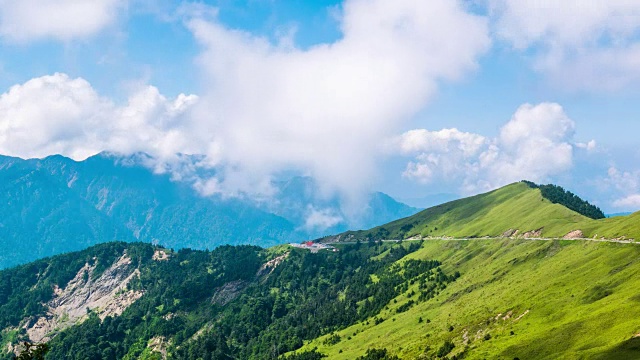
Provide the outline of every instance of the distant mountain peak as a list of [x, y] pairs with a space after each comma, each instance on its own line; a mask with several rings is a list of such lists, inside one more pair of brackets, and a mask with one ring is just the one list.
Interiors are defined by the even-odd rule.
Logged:
[[174, 177], [172, 171], [181, 171], [180, 166], [185, 166], [184, 174], [202, 157], [183, 154], [179, 155], [175, 167], [158, 171], [154, 166], [155, 159], [144, 152], [126, 155], [109, 152], [103, 152], [80, 162], [58, 155], [40, 159], [0, 158], [0, 202], [7, 205], [0, 207], [0, 237], [4, 242], [4, 251], [0, 253], [0, 268], [63, 252], [78, 250], [97, 243], [116, 240], [149, 242], [156, 241], [168, 247], [212, 248], [226, 243], [239, 244], [246, 243], [267, 246], [341, 232], [351, 228], [370, 227], [413, 214], [416, 210], [387, 197], [376, 195], [371, 197], [364, 217], [357, 222], [349, 221], [341, 212], [340, 198], [334, 197], [325, 198], [317, 196], [319, 187], [313, 178], [296, 176], [274, 185], [279, 189], [272, 198], [259, 200], [248, 197], [203, 196], [194, 189], [193, 178], [209, 178], [215, 170], [208, 169], [181, 179]]

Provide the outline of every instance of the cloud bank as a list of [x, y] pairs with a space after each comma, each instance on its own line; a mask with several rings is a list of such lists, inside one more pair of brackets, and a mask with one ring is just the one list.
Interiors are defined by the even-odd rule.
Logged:
[[194, 18], [187, 23], [204, 50], [198, 61], [205, 75], [204, 88], [197, 115], [199, 134], [214, 141], [207, 155], [226, 171], [218, 185], [230, 191], [260, 189], [260, 180], [277, 172], [295, 169], [315, 178], [325, 185], [345, 194], [353, 194], [365, 187], [374, 174], [379, 143], [425, 106], [436, 91], [439, 82], [456, 80], [475, 68], [477, 57], [486, 51], [490, 43], [486, 19], [467, 13], [458, 2], [441, 0], [422, 2], [407, 0], [382, 1], [349, 0], [344, 3], [341, 18], [342, 38], [334, 43], [317, 45], [308, 49], [297, 48], [289, 38], [284, 37], [276, 44], [244, 32], [226, 28], [214, 19]]
[[[160, 159], [155, 170], [166, 170], [177, 154], [204, 154], [198, 166], [215, 168], [215, 177], [196, 180], [196, 188], [206, 194], [270, 194], [272, 177], [283, 172], [311, 175], [323, 186], [323, 193], [337, 192], [354, 201], [367, 190], [375, 173], [382, 141], [428, 104], [441, 82], [458, 80], [477, 67], [476, 61], [490, 46], [487, 19], [469, 13], [459, 2], [444, 0], [421, 2], [409, 0], [348, 0], [343, 4], [340, 23], [343, 37], [335, 42], [304, 49], [296, 47], [292, 38], [285, 36], [277, 42], [225, 27], [202, 5], [185, 12], [185, 23], [203, 49], [196, 63], [202, 74], [201, 97], [183, 94], [169, 100], [153, 86], [144, 86], [129, 94], [127, 104], [118, 104], [100, 95], [86, 80], [59, 73], [36, 78], [13, 87], [0, 96], [0, 153], [23, 157], [41, 157], [57, 153], [80, 159], [104, 150], [125, 153], [142, 151]], [[47, 37], [64, 40], [92, 35], [114, 21], [117, 11], [127, 4], [123, 0], [99, 0], [91, 2], [68, 0], [57, 2], [54, 10], [48, 2], [32, 0], [13, 2], [0, 0], [0, 35], [15, 41], [26, 41]], [[320, 212], [316, 221], [334, 221]], [[86, 6], [88, 13], [76, 14]]]
[[96, 34], [116, 21], [120, 11], [126, 8], [128, 0], [0, 0], [0, 36], [6, 40], [13, 42], [25, 42], [42, 39], [53, 39], [67, 41], [79, 38], [85, 38]]
[[501, 128], [498, 136], [490, 138], [477, 134], [462, 132], [456, 129], [445, 129], [438, 131], [430, 131], [423, 129], [411, 130], [390, 141], [388, 148], [401, 154], [415, 157], [407, 166], [403, 176], [427, 184], [438, 181], [456, 182], [463, 193], [475, 193], [496, 188], [523, 179], [541, 182], [546, 181], [552, 176], [563, 173], [572, 167], [575, 148], [593, 148], [596, 143], [578, 144], [573, 141], [575, 123], [565, 113], [562, 107], [555, 103], [542, 103], [537, 105], [526, 104], [519, 107], [511, 119]]
[[535, 68], [544, 73], [552, 80], [570, 89], [583, 90], [615, 90], [634, 83], [640, 78], [640, 2], [633, 0], [583, 0], [579, 1], [533, 0], [516, 1], [510, 0], [488, 0], [490, 15], [494, 23], [497, 36], [512, 44], [514, 48], [532, 55]]
[[16, 85], [0, 96], [0, 153], [27, 158], [47, 156], [53, 154], [61, 154], [77, 159], [83, 159], [102, 151], [114, 151], [124, 153], [147, 152], [162, 159], [169, 159], [179, 152], [191, 150], [188, 135], [180, 129], [190, 107], [197, 101], [197, 96], [180, 94], [176, 99], [166, 99], [154, 86], [141, 87], [130, 96], [126, 104], [119, 106], [98, 94], [87, 81], [81, 78], [72, 79], [68, 75], [57, 73], [52, 75], [32, 79], [23, 84]]
[[640, 207], [640, 170], [632, 171], [622, 171], [613, 166], [608, 169], [608, 176], [603, 183], [609, 188], [613, 189], [617, 196], [612, 203], [614, 207], [623, 211], [637, 211]]

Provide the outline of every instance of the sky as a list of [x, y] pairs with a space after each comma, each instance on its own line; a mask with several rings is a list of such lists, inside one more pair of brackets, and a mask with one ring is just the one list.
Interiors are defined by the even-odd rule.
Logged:
[[[103, 151], [125, 154], [144, 152], [154, 156], [150, 165], [157, 173], [170, 172], [175, 179], [189, 181], [204, 195], [269, 197], [273, 192], [272, 180], [293, 175], [313, 176], [326, 194], [339, 194], [346, 208], [360, 207], [365, 194], [376, 189], [418, 207], [434, 197], [449, 198], [473, 195], [524, 179], [563, 186], [611, 213], [640, 210], [640, 0], [581, 1], [527, 0], [323, 0], [298, 2], [279, 0], [212, 1], [125, 0], [0, 0], [0, 154], [29, 158], [60, 154], [79, 160]], [[201, 154], [197, 163], [186, 164], [183, 154]], [[197, 169], [207, 169], [205, 178]]]

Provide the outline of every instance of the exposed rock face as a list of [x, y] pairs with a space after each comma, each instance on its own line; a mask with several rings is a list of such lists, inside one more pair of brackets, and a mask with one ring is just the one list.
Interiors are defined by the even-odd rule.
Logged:
[[[223, 306], [232, 301], [239, 296], [244, 289], [246, 289], [249, 284], [248, 282], [241, 280], [237, 280], [225, 284], [217, 289], [211, 300], [215, 304]], [[276, 267], [280, 265], [288, 256], [290, 252], [287, 252], [263, 264], [256, 273], [256, 278], [266, 277], [270, 275]]]
[[165, 261], [169, 260], [170, 257], [167, 251], [162, 249], [156, 249], [153, 255], [152, 259], [156, 261]]
[[539, 229], [526, 232], [521, 236], [526, 239], [531, 238], [540, 238], [542, 235], [543, 228], [539, 228]]
[[501, 235], [501, 237], [506, 238], [510, 237], [515, 235], [518, 231], [517, 229], [510, 229], [506, 231]]
[[211, 299], [212, 303], [222, 306], [226, 305], [237, 297], [247, 286], [247, 282], [240, 280], [227, 283], [218, 289]]
[[258, 277], [271, 274], [275, 268], [279, 265], [289, 256], [289, 252], [286, 253], [271, 260], [262, 265], [258, 271], [256, 275]]
[[157, 336], [149, 340], [147, 347], [151, 350], [152, 353], [156, 353], [160, 355], [163, 360], [167, 359], [167, 348], [169, 345], [165, 337], [159, 336]]
[[134, 277], [139, 276], [139, 270], [130, 268], [131, 260], [126, 254], [120, 258], [98, 278], [94, 279], [92, 275], [95, 266], [86, 264], [80, 269], [75, 277], [68, 283], [64, 289], [54, 288], [55, 296], [46, 305], [48, 310], [47, 314], [33, 321], [27, 322], [24, 326], [31, 341], [37, 342], [48, 341], [54, 336], [56, 332], [62, 330], [86, 319], [89, 311], [97, 312], [102, 319], [108, 316], [116, 316], [121, 314], [125, 309], [142, 296], [142, 291], [127, 291], [126, 286]]
[[563, 237], [563, 239], [579, 239], [584, 238], [584, 235], [582, 231], [580, 230], [575, 230], [570, 232]]

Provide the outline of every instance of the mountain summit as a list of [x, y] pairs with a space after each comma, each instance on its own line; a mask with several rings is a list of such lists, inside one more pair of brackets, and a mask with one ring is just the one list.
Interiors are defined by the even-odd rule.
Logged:
[[[350, 231], [330, 239], [339, 241], [348, 240], [425, 238], [432, 237], [509, 237], [513, 236], [558, 238], [578, 236], [592, 238], [616, 238], [625, 237], [640, 238], [640, 227], [636, 222], [640, 213], [633, 214], [629, 216], [605, 219], [601, 211], [575, 195], [555, 185], [547, 185], [539, 186], [527, 181], [521, 181], [490, 192], [450, 202], [424, 210], [412, 216], [394, 221], [365, 231]], [[584, 215], [571, 209], [582, 211]]]

